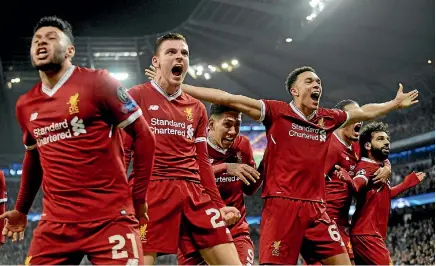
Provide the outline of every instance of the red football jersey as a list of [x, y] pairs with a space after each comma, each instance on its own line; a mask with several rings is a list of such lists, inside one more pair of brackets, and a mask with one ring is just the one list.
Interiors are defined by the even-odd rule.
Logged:
[[388, 221], [390, 211], [391, 193], [389, 182], [386, 184], [383, 183], [374, 185], [372, 182], [372, 178], [376, 176], [374, 174], [382, 164], [374, 161], [367, 158], [363, 157], [356, 167], [356, 174], [354, 178], [364, 178], [367, 185], [354, 195], [356, 199], [356, 210], [352, 219], [352, 224], [351, 235], [373, 235], [381, 237], [385, 240], [387, 231]]
[[262, 194], [263, 197], [274, 196], [305, 200], [318, 201], [323, 202], [325, 197], [324, 168], [330, 137], [335, 130], [345, 123], [348, 118], [348, 114], [341, 110], [320, 108], [307, 118], [293, 103], [289, 103], [278, 101], [266, 100], [262, 100], [261, 120], [266, 128], [266, 133], [268, 141], [267, 146], [268, 153], [264, 154], [265, 172], [266, 177]]
[[130, 94], [136, 101], [143, 111], [143, 114], [155, 136], [156, 140], [156, 146], [154, 166], [151, 180], [168, 179], [166, 178], [187, 179], [200, 181], [199, 166], [196, 157], [196, 142], [206, 141], [206, 129], [208, 122], [205, 106], [198, 100], [184, 93], [179, 89], [174, 95], [169, 95], [153, 81], [150, 82], [132, 87], [129, 91]]
[[[215, 175], [216, 183], [221, 196], [226, 206], [234, 206], [241, 212], [241, 218], [237, 223], [229, 227], [233, 238], [244, 233], [249, 234], [249, 228], [246, 219], [246, 210], [244, 200], [244, 191], [258, 188], [261, 183], [259, 179], [256, 184], [246, 185], [236, 177], [232, 176], [226, 172], [224, 173]], [[248, 138], [244, 136], [238, 136], [230, 148], [225, 150], [215, 145], [208, 140], [208, 151], [211, 164], [216, 165], [224, 163], [236, 163], [249, 165], [255, 168], [255, 163], [252, 150]]]
[[324, 173], [326, 174], [326, 194], [327, 212], [330, 218], [336, 221], [338, 225], [348, 226], [348, 215], [352, 200], [352, 190], [349, 183], [337, 177], [334, 173], [335, 169], [335, 165], [339, 165], [348, 172], [351, 177], [354, 177], [354, 171], [359, 160], [359, 149], [358, 151], [359, 143], [354, 141], [350, 146], [346, 143], [335, 133], [334, 133], [329, 145], [326, 162]]
[[40, 155], [40, 159], [43, 171], [42, 187], [44, 191], [42, 220], [47, 220], [59, 222], [79, 222], [92, 221], [115, 217], [121, 214], [134, 214], [131, 194], [128, 186], [123, 157], [123, 149], [118, 127], [122, 128], [130, 124], [141, 116], [142, 112], [118, 81], [109, 76], [107, 71], [94, 70], [72, 66], [52, 89], [45, 88], [40, 82], [28, 92], [20, 97], [17, 102], [16, 111], [17, 118], [24, 134], [23, 141], [27, 149], [37, 148]]
[[[0, 169], [0, 215], [4, 213], [5, 212], [7, 199], [6, 182], [5, 177], [3, 172]], [[5, 238], [1, 233], [4, 227], [5, 223], [5, 219], [1, 220], [0, 221], [0, 243], [5, 243]]]

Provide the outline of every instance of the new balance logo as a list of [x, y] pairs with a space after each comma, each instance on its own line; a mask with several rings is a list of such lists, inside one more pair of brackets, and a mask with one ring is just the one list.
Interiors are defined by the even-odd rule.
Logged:
[[71, 124], [74, 136], [78, 136], [78, 135], [87, 133], [85, 126], [82, 119], [80, 119], [76, 116], [71, 120]]
[[37, 113], [32, 113], [30, 117], [30, 121], [33, 121], [37, 119], [38, 113], [36, 112]]
[[159, 106], [157, 105], [150, 105], [148, 110], [150, 110], [157, 111], [159, 108]]

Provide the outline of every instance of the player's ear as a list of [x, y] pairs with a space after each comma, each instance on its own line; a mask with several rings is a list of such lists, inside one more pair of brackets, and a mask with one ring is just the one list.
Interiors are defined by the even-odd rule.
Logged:
[[158, 68], [159, 66], [159, 60], [157, 56], [153, 56], [152, 61], [152, 63], [153, 67]]
[[215, 122], [213, 118], [210, 118], [209, 121], [208, 126], [209, 130], [213, 130], [214, 128], [214, 122]]
[[72, 59], [74, 57], [75, 53], [75, 47], [72, 45], [70, 45], [67, 47], [66, 58], [68, 58]]
[[299, 96], [299, 91], [294, 87], [290, 87], [290, 89], [289, 89], [292, 96], [297, 97]]
[[371, 143], [367, 142], [366, 142], [364, 146], [367, 151], [370, 151], [371, 149]]

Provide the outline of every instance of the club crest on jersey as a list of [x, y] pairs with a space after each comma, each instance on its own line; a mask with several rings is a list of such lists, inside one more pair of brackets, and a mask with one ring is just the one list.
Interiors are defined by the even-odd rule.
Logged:
[[79, 101], [79, 93], [75, 93], [74, 95], [70, 96], [69, 101], [67, 103], [69, 106], [69, 114], [72, 115], [78, 113], [79, 113], [79, 109], [78, 105]]
[[147, 228], [147, 224], [142, 224], [140, 227], [140, 239], [142, 242], [146, 242], [147, 238], [146, 239]]
[[280, 254], [280, 247], [281, 241], [274, 241], [271, 247], [273, 248], [272, 253], [273, 256], [279, 256]]
[[192, 108], [185, 108], [184, 112], [186, 115], [187, 120], [191, 122], [193, 121], [193, 113]]
[[324, 118], [322, 118], [318, 121], [317, 125], [322, 128], [324, 127]]
[[240, 164], [242, 163], [242, 158], [243, 160], [241, 152], [239, 150], [236, 155], [237, 159], [237, 163]]

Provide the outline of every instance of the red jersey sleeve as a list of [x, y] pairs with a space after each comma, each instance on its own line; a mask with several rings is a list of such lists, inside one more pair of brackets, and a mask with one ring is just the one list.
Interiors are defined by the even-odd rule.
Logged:
[[20, 103], [20, 99], [18, 99], [16, 106], [16, 117], [22, 131], [23, 135], [22, 140], [26, 150], [32, 150], [36, 148], [37, 148], [37, 143], [36, 141], [28, 130], [24, 121], [26, 121], [22, 113], [22, 107]]
[[349, 118], [349, 113], [339, 109], [325, 109], [328, 115], [328, 116], [332, 117], [334, 121], [334, 125], [333, 128], [334, 130], [339, 128], [343, 127], [348, 120]]
[[[4, 174], [0, 169], [0, 215], [4, 213], [7, 200], [6, 183]], [[5, 224], [5, 219], [1, 220], [0, 221], [0, 233], [3, 229]], [[2, 235], [0, 235], [0, 243], [4, 244], [5, 242], [5, 237]]]
[[352, 180], [352, 184], [355, 191], [358, 192], [364, 187], [368, 185], [372, 180], [374, 176], [374, 174], [378, 168], [378, 166], [377, 165], [373, 166], [361, 161], [356, 167], [355, 171], [356, 173], [353, 179]]
[[111, 77], [107, 71], [101, 71], [97, 73], [95, 88], [95, 94], [97, 103], [101, 109], [103, 115], [110, 123], [122, 128], [123, 128], [129, 125], [142, 115], [142, 111], [137, 104], [128, 93], [126, 88], [121, 85], [118, 81]]
[[258, 122], [262, 122], [266, 127], [269, 127], [276, 116], [278, 112], [278, 107], [281, 103], [282, 102], [271, 100], [260, 100], [261, 104], [261, 115]]

